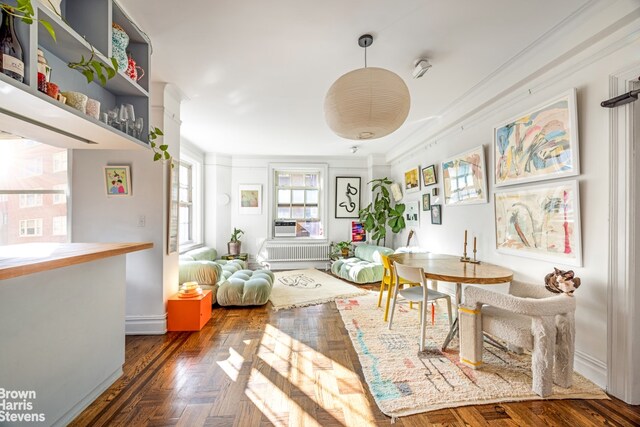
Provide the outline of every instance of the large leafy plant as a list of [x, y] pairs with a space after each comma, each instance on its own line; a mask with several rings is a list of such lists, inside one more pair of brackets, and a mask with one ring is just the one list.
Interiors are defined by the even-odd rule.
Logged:
[[375, 179], [369, 182], [372, 186], [373, 200], [366, 208], [359, 210], [359, 216], [364, 228], [371, 235], [371, 239], [376, 241], [376, 244], [380, 244], [380, 240], [386, 243], [387, 227], [389, 227], [393, 233], [397, 233], [404, 229], [406, 225], [403, 215], [405, 210], [405, 205], [401, 203], [393, 205], [391, 200], [389, 187], [393, 182], [386, 177], [385, 178]]

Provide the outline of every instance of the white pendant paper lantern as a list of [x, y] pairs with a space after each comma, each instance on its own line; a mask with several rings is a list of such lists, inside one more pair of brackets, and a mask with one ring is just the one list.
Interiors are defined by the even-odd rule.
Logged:
[[[380, 138], [393, 132], [399, 128], [407, 118], [410, 107], [410, 95], [407, 87], [403, 80], [397, 74], [385, 69], [372, 67], [354, 70], [345, 74], [333, 83], [326, 96], [324, 106], [325, 118], [332, 131], [343, 138], [354, 140], [364, 140]], [[372, 44], [372, 36], [364, 35], [359, 40], [360, 46], [366, 48]]]

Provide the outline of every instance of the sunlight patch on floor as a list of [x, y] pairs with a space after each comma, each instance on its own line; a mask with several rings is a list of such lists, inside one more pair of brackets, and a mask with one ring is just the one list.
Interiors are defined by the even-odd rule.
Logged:
[[232, 348], [229, 348], [229, 357], [225, 360], [216, 362], [232, 381], [236, 381], [238, 377], [240, 369], [244, 360], [244, 359], [237, 351]]

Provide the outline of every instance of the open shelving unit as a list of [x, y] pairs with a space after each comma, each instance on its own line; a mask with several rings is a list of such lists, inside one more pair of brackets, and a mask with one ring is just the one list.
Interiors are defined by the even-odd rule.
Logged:
[[[111, 149], [132, 149], [148, 147], [147, 135], [150, 115], [149, 88], [150, 41], [137, 25], [133, 23], [115, 0], [63, 0], [61, 6], [62, 19], [45, 5], [46, 0], [32, 0], [37, 18], [47, 20], [54, 29], [57, 41], [53, 39], [43, 26], [34, 22], [31, 26], [16, 20], [16, 30], [24, 52], [25, 72], [24, 83], [18, 82], [0, 73], [0, 129], [31, 139], [37, 134], [39, 141], [70, 148]], [[121, 104], [133, 104], [137, 116], [144, 119], [143, 140], [139, 140], [55, 100], [37, 90], [37, 49], [42, 49], [49, 64], [52, 68], [51, 81], [59, 85], [61, 91], [74, 91], [83, 93], [101, 103], [101, 111], [105, 112]], [[93, 55], [101, 62], [111, 66], [112, 43], [112, 22], [120, 25], [130, 37], [130, 44], [127, 50], [146, 73], [138, 82], [131, 80], [122, 70], [103, 87], [97, 80], [89, 84], [79, 71], [69, 68], [67, 64]]]

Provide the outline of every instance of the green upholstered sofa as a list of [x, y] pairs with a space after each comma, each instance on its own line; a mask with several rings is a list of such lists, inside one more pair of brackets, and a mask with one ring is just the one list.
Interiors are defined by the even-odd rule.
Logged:
[[357, 246], [354, 253], [354, 257], [336, 260], [332, 265], [331, 270], [333, 274], [343, 279], [359, 284], [379, 282], [382, 280], [383, 272], [383, 268], [381, 260], [381, 255], [390, 255], [395, 251], [385, 247], [363, 244]]
[[229, 261], [225, 260], [217, 259], [217, 250], [207, 247], [203, 247], [186, 252], [179, 257], [179, 284], [191, 281], [195, 281], [204, 289], [211, 289], [214, 304], [217, 300], [217, 291], [219, 285], [230, 277], [236, 272], [247, 268], [247, 262], [239, 260], [233, 260]]

